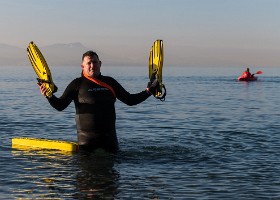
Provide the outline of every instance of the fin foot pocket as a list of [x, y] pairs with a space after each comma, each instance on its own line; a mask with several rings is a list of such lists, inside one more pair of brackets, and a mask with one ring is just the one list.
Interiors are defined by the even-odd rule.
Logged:
[[165, 101], [166, 91], [165, 85], [163, 83], [162, 85], [162, 89], [164, 90], [163, 93], [164, 94], [160, 93], [163, 95], [159, 96], [156, 96], [154, 97], [162, 101]]

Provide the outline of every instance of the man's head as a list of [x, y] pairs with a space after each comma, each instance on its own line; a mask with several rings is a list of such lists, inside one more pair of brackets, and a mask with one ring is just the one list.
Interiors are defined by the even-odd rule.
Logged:
[[81, 66], [83, 70], [88, 76], [93, 78], [94, 77], [98, 76], [100, 73], [101, 64], [102, 64], [96, 52], [90, 51], [88, 51], [84, 53], [82, 57], [82, 62]]

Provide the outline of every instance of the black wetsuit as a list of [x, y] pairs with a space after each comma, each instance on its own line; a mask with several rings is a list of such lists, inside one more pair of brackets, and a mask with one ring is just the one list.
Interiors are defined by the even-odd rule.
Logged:
[[78, 138], [78, 142], [81, 148], [85, 150], [93, 150], [98, 148], [102, 148], [108, 151], [115, 152], [118, 150], [118, 143], [115, 126], [116, 116], [114, 103], [115, 105], [116, 98], [128, 105], [132, 106], [140, 103], [146, 100], [150, 96], [145, 90], [137, 94], [129, 94], [116, 80], [111, 77], [100, 75], [95, 78], [110, 86], [114, 90], [116, 97], [113, 94], [110, 90], [89, 80], [83, 76], [75, 79], [69, 84], [60, 98], [55, 97], [54, 95], [50, 98], [48, 100], [52, 107], [60, 111], [64, 110], [74, 99], [76, 111], [76, 119]]

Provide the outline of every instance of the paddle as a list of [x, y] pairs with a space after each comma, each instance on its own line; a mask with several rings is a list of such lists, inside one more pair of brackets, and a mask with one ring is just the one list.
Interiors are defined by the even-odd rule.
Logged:
[[252, 78], [255, 74], [262, 74], [264, 72], [260, 71], [258, 71], [254, 74], [252, 74]]

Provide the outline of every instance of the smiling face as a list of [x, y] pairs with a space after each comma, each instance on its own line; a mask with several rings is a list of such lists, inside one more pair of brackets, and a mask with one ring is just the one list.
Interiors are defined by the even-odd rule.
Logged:
[[83, 70], [88, 76], [93, 78], [98, 76], [99, 75], [100, 75], [101, 62], [98, 57], [99, 56], [94, 55], [92, 56], [85, 56], [83, 59], [82, 65], [81, 66]]

